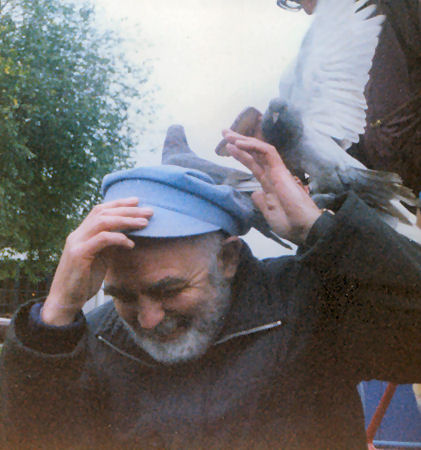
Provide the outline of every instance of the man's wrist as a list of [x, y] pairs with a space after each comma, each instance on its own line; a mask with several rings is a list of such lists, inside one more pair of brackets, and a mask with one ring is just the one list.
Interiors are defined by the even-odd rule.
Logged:
[[[41, 318], [41, 314], [43, 303], [35, 303], [30, 306], [27, 323], [28, 329], [21, 335], [21, 339], [24, 345], [42, 353], [53, 354], [67, 354], [73, 352], [85, 333], [85, 328], [86, 320], [82, 313], [79, 313], [71, 324], [61, 326], [49, 325], [44, 322]], [[25, 323], [23, 320], [21, 323]]]
[[323, 213], [323, 211], [317, 208], [310, 212], [312, 213], [307, 215], [306, 221], [302, 221], [301, 225], [295, 225], [291, 232], [290, 237], [286, 236], [290, 241], [299, 246], [304, 244], [306, 241], [308, 236], [312, 229], [314, 225]]
[[306, 239], [301, 246], [301, 250], [312, 247], [317, 241], [320, 237], [329, 233], [330, 233], [335, 223], [335, 213], [330, 210], [323, 209], [322, 213], [319, 217], [314, 223], [307, 235]]
[[80, 310], [81, 309], [74, 306], [70, 306], [62, 303], [48, 296], [41, 310], [41, 319], [45, 324], [55, 326], [65, 326], [71, 324], [75, 319]]
[[319, 219], [322, 215], [324, 211], [317, 208], [318, 209], [315, 208], [310, 216], [305, 227], [303, 227], [301, 235], [300, 234], [298, 245], [301, 245], [305, 243], [308, 237], [308, 236], [314, 225]]

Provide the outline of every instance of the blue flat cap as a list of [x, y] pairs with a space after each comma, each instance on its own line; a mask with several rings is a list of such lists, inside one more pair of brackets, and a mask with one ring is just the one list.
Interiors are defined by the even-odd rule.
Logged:
[[147, 206], [152, 208], [154, 213], [147, 227], [141, 230], [129, 231], [130, 235], [149, 237], [179, 237], [196, 235], [221, 230], [231, 235], [243, 235], [250, 229], [250, 224], [253, 213], [252, 201], [228, 185], [216, 185], [211, 177], [201, 171], [169, 165], [156, 166], [143, 167], [115, 172], [105, 176], [102, 185], [102, 194], [105, 202], [134, 196], [139, 198], [139, 206]]

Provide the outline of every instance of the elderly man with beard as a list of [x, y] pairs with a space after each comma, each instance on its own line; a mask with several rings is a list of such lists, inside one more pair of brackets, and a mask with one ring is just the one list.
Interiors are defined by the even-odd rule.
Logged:
[[[285, 167], [274, 146], [227, 131], [230, 153], [253, 172], [263, 187], [252, 198], [276, 234], [300, 245], [297, 255], [258, 261], [238, 236], [247, 232], [251, 216], [248, 202], [230, 187], [216, 184], [204, 173], [172, 166], [144, 167], [110, 174], [103, 181], [104, 204], [96, 206], [67, 240], [46, 302], [25, 304], [14, 316], [2, 354], [1, 377], [2, 440], [4, 448], [101, 449], [198, 448], [235, 449], [344, 449], [365, 448], [363, 412], [356, 387], [361, 380], [375, 377], [406, 381], [421, 381], [421, 251], [380, 221], [351, 193], [335, 215], [320, 210]], [[85, 316], [81, 311], [84, 304], [103, 284], [113, 300]]]

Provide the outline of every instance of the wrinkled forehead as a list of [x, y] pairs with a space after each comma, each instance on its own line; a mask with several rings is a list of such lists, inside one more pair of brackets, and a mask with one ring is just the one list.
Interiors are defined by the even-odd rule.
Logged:
[[154, 273], [162, 273], [166, 271], [170, 274], [179, 274], [190, 271], [195, 267], [203, 267], [208, 265], [211, 257], [206, 241], [197, 237], [170, 239], [158, 239], [140, 238], [135, 240], [135, 248], [129, 249], [114, 247], [107, 252], [107, 274], [114, 276], [139, 276], [150, 275]]

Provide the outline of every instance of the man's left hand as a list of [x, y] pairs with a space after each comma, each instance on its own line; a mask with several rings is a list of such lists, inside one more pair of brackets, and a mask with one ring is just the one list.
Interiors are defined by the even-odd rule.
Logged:
[[266, 220], [276, 234], [298, 245], [304, 242], [311, 228], [322, 212], [313, 201], [305, 189], [288, 170], [274, 146], [255, 138], [241, 135], [230, 130], [224, 130], [223, 135], [228, 142], [227, 149], [230, 154], [250, 170], [262, 185], [262, 190], [253, 193], [252, 198], [256, 206], [263, 214]]

